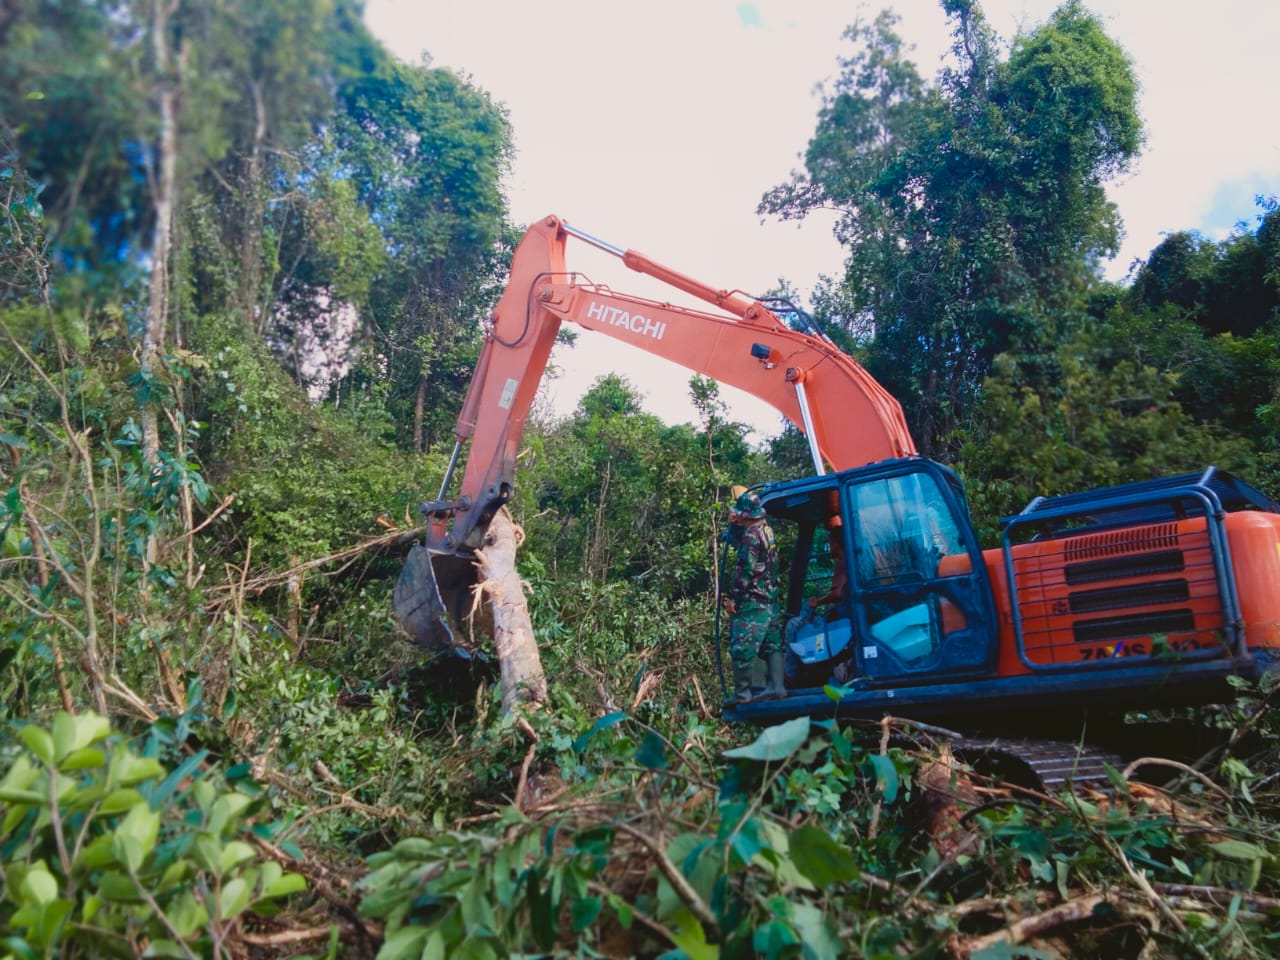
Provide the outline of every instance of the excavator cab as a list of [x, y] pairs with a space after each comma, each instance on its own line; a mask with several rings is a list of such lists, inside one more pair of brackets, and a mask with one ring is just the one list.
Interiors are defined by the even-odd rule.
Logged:
[[[866, 467], [765, 486], [759, 495], [780, 544], [795, 544], [784, 562], [783, 615], [789, 682], [793, 697], [825, 697], [821, 688], [829, 682], [855, 686], [901, 685], [992, 673], [996, 664], [998, 625], [990, 580], [973, 530], [960, 481], [948, 467], [920, 458], [906, 458]], [[847, 585], [836, 599], [818, 611], [809, 611], [808, 598], [829, 594], [841, 579]]]

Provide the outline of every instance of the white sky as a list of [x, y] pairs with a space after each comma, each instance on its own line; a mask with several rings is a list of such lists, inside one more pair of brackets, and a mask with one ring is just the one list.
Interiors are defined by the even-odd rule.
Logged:
[[[839, 58], [853, 52], [842, 31], [857, 17], [869, 20], [886, 5], [901, 15], [898, 31], [911, 44], [921, 74], [932, 79], [951, 40], [937, 0], [897, 0], [862, 5], [836, 0], [469, 0], [366, 0], [366, 22], [384, 44], [403, 59], [455, 69], [508, 107], [517, 153], [507, 189], [513, 220], [525, 224], [551, 213], [616, 246], [637, 250], [713, 286], [762, 294], [784, 278], [807, 295], [820, 275], [839, 275], [843, 257], [826, 216], [815, 213], [802, 225], [761, 220], [754, 211], [763, 193], [788, 179], [814, 131], [821, 83], [836, 78]], [[1280, 194], [1280, 127], [1273, 122], [1280, 86], [1273, 45], [1280, 34], [1280, 2], [1260, 0], [1085, 0], [1135, 62], [1148, 141], [1130, 175], [1108, 188], [1125, 222], [1126, 239], [1107, 276], [1121, 280], [1135, 258], [1145, 258], [1166, 232], [1193, 228], [1219, 239], [1239, 220], [1255, 221], [1254, 194]], [[545, 388], [550, 409], [565, 415], [599, 375], [621, 372], [646, 396], [646, 408], [672, 423], [695, 419], [688, 398], [689, 371], [581, 329], [577, 347], [553, 357], [562, 374]], [[679, 297], [572, 239], [567, 264], [621, 291], [680, 302]], [[1043, 22], [1060, 3], [1055, 0], [981, 0], [988, 21], [1004, 39]], [[773, 435], [781, 422], [771, 408], [730, 388], [722, 388], [732, 417]]]

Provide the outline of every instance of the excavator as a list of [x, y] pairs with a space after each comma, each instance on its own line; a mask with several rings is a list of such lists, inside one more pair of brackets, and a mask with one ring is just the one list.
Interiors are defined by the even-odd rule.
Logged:
[[[425, 541], [410, 552], [394, 593], [395, 614], [413, 641], [440, 652], [457, 648], [450, 623], [470, 604], [475, 553], [495, 512], [511, 498], [522, 431], [562, 322], [599, 332], [765, 400], [806, 437], [814, 475], [754, 488], [787, 553], [782, 560], [782, 616], [788, 620], [788, 695], [737, 702], [721, 675], [725, 719], [766, 724], [803, 715], [930, 720], [1022, 710], [1043, 713], [1097, 703], [1115, 709], [1221, 702], [1233, 676], [1257, 680], [1280, 659], [1280, 505], [1227, 472], [1211, 467], [1201, 471], [1035, 500], [1001, 523], [1002, 544], [983, 550], [972, 523], [962, 482], [953, 469], [918, 454], [899, 404], [864, 368], [817, 329], [795, 329], [789, 311], [743, 293], [714, 288], [631, 250], [610, 245], [552, 215], [530, 226], [518, 246], [456, 426], [456, 443], [438, 499], [420, 506], [429, 523]], [[620, 293], [565, 268], [569, 239], [586, 243], [707, 306], [696, 309]], [[819, 615], [809, 615], [807, 599], [828, 592], [834, 580], [844, 583], [839, 599]], [[456, 498], [446, 500], [463, 448], [470, 445]]]

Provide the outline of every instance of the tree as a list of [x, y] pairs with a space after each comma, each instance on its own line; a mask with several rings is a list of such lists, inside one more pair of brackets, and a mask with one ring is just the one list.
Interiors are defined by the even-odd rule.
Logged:
[[373, 283], [370, 296], [372, 348], [389, 384], [388, 403], [407, 443], [418, 453], [450, 433], [455, 411], [479, 348], [480, 319], [490, 304], [494, 276], [504, 274], [512, 243], [500, 181], [510, 161], [511, 139], [505, 111], [467, 79], [450, 71], [397, 63], [369, 41], [349, 53], [359, 57], [360, 72], [348, 72], [338, 90], [339, 107], [332, 133], [342, 165], [358, 186], [358, 195], [381, 231], [390, 257]]
[[844, 328], [866, 347], [866, 366], [902, 402], [922, 452], [935, 457], [951, 451], [950, 435], [976, 402], [995, 356], [1016, 344], [1051, 342], [1062, 333], [1059, 314], [1091, 280], [1090, 266], [1115, 246], [1117, 221], [1101, 186], [1134, 156], [1142, 140], [1131, 63], [1091, 16], [1075, 1], [1062, 6], [1044, 26], [1016, 41], [1005, 62], [976, 2], [948, 0], [942, 5], [953, 21], [953, 59], [935, 87], [925, 84], [910, 61], [889, 13], [846, 32], [859, 49], [841, 64], [841, 76], [825, 99], [805, 159], [805, 170], [764, 196], [759, 211], [798, 219], [821, 207], [838, 210], [837, 237], [849, 248], [842, 285], [827, 290], [823, 311], [840, 316]]
[[988, 543], [997, 543], [996, 519], [1020, 511], [1032, 498], [1189, 471], [1199, 471], [1212, 464], [1249, 476], [1258, 463], [1248, 441], [1196, 421], [1183, 410], [1176, 397], [1178, 375], [1143, 362], [1140, 343], [1126, 341], [1122, 327], [1112, 323], [1086, 327], [1048, 354], [1001, 355], [985, 383], [982, 402], [964, 433], [958, 469], [965, 475], [976, 514]]

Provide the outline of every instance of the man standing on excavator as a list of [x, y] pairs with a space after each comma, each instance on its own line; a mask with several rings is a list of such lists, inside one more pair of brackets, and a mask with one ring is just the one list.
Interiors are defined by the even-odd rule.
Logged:
[[742, 529], [735, 567], [725, 607], [730, 615], [730, 654], [732, 662], [736, 701], [743, 704], [752, 701], [751, 672], [757, 655], [766, 662], [768, 686], [759, 699], [780, 699], [786, 696], [784, 681], [784, 657], [778, 611], [778, 553], [773, 532], [765, 520], [762, 506], [756, 494], [747, 490], [737, 498], [730, 510], [730, 521]]

